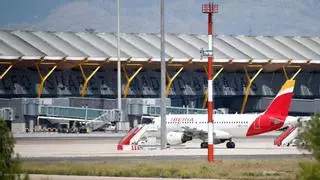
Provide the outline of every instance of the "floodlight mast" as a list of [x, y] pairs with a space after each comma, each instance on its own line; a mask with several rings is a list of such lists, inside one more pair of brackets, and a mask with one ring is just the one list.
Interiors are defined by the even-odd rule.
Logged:
[[165, 46], [165, 32], [164, 25], [165, 27], [164, 16], [164, 0], [161, 0], [160, 9], [160, 22], [161, 46], [161, 55], [160, 53], [161, 59], [161, 103], [161, 109], [160, 107], [161, 115], [161, 149], [166, 149], [167, 145], [167, 139], [166, 120], [166, 97], [165, 93], [166, 81], [166, 73]]
[[[123, 121], [122, 120], [122, 109], [121, 104], [122, 106], [121, 99], [121, 68], [120, 51], [120, 0], [117, 0], [117, 107], [120, 112], [120, 121]], [[122, 122], [120, 122], [121, 125]]]
[[212, 74], [213, 54], [213, 37], [212, 18], [213, 14], [218, 12], [218, 5], [217, 5], [213, 3], [209, 3], [207, 4], [203, 4], [202, 7], [202, 13], [204, 13], [208, 14], [208, 50], [206, 51], [202, 51], [202, 56], [207, 56], [208, 58], [207, 68], [208, 76], [208, 99], [207, 103], [208, 113], [208, 162], [214, 162], [214, 150], [213, 141], [214, 137], [213, 126], [213, 110], [214, 106], [212, 101], [213, 99], [213, 94], [212, 96], [213, 91], [212, 86], [213, 86], [212, 81]]

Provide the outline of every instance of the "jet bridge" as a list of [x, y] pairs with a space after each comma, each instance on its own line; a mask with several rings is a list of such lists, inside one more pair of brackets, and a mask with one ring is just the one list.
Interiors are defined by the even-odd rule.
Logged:
[[60, 106], [56, 106], [40, 105], [39, 110], [39, 115], [37, 118], [37, 126], [41, 125], [40, 124], [39, 120], [44, 119], [61, 122], [68, 121], [73, 121], [84, 122], [87, 128], [90, 128], [90, 130], [96, 130], [106, 125], [111, 124], [111, 122], [114, 122], [119, 120], [120, 115], [120, 111], [116, 109], [107, 110], [103, 109], [83, 108], [76, 107]]

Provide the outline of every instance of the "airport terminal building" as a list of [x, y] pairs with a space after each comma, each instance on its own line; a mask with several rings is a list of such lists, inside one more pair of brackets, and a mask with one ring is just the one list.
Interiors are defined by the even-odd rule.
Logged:
[[[158, 111], [160, 92], [160, 35], [148, 33], [134, 34], [122, 33], [120, 40], [122, 76], [122, 119], [117, 108], [117, 38], [116, 33], [76, 32], [9, 31], [0, 29], [0, 115], [9, 122], [13, 132], [23, 132], [33, 130], [35, 126], [39, 128], [65, 121], [90, 120], [122, 121], [128, 129], [128, 122], [138, 121], [142, 115], [156, 115]], [[296, 83], [290, 111], [291, 115], [311, 115], [320, 111], [320, 37], [248, 36], [232, 36], [216, 35], [213, 42], [214, 50], [214, 68], [213, 90], [215, 108], [226, 108], [231, 113], [242, 113], [261, 112], [266, 108], [286, 79], [295, 79]], [[185, 34], [166, 34], [165, 52], [167, 65], [167, 105], [171, 107], [187, 107], [191, 110], [206, 108], [206, 99], [207, 78], [206, 71], [207, 59], [201, 57], [200, 51], [207, 48], [207, 35]], [[92, 125], [96, 128], [104, 123]]]

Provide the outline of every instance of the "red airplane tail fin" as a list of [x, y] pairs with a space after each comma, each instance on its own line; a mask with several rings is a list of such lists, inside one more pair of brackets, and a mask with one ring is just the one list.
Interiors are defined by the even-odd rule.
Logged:
[[[276, 96], [272, 101], [269, 106], [265, 111], [264, 114], [276, 117], [281, 117], [286, 118], [288, 115], [289, 110], [293, 94], [294, 87], [295, 83], [295, 80], [287, 80], [280, 90]], [[284, 120], [286, 119], [281, 119]]]

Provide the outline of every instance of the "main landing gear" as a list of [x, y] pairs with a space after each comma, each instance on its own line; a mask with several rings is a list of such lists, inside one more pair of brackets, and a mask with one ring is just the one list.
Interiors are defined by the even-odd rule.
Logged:
[[235, 148], [235, 143], [234, 142], [230, 140], [230, 141], [226, 143], [226, 146], [229, 150], [229, 148], [233, 148], [231, 149]]
[[208, 142], [203, 142], [200, 144], [201, 148], [201, 149], [206, 148], [208, 148]]
[[[231, 149], [235, 148], [235, 143], [234, 142], [230, 140], [230, 141], [226, 143], [226, 147], [229, 149]], [[201, 149], [206, 148], [208, 148], [208, 142], [202, 142], [200, 145]]]

